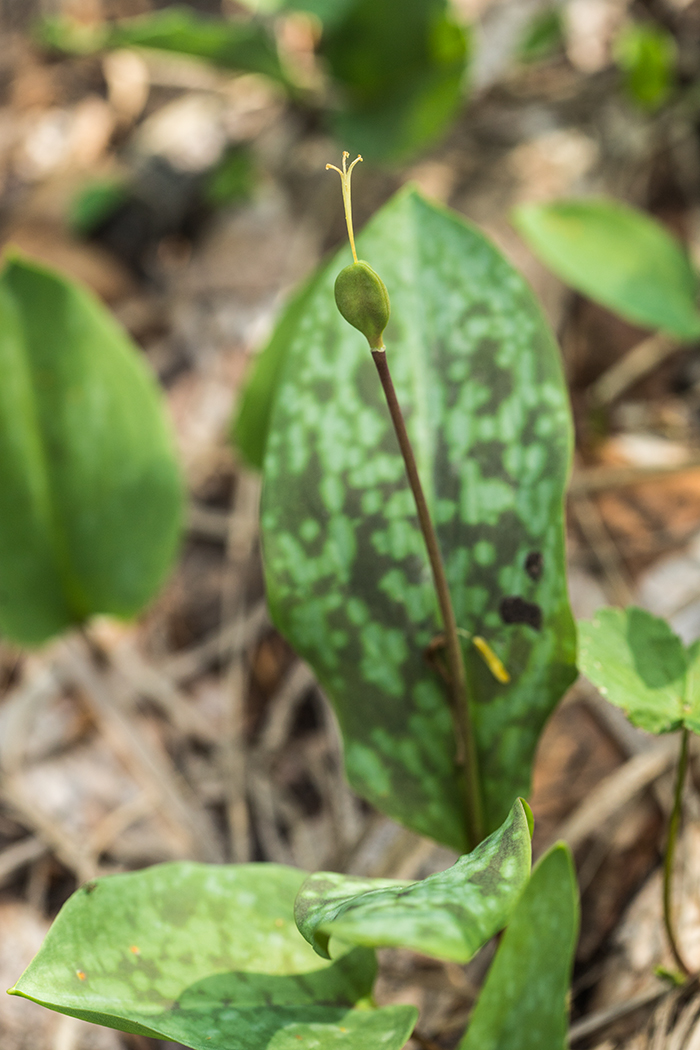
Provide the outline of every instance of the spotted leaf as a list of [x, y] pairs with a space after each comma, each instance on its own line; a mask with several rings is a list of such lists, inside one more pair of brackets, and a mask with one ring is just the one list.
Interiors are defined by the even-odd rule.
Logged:
[[[567, 396], [555, 343], [527, 284], [478, 230], [412, 191], [401, 192], [380, 212], [359, 239], [359, 253], [378, 271], [388, 288], [392, 311], [385, 338], [390, 364], [437, 529], [459, 627], [463, 628], [489, 832], [502, 824], [515, 798], [529, 791], [531, 759], [544, 721], [574, 676], [575, 637], [564, 578], [562, 498], [570, 457], [571, 431]], [[356, 790], [394, 818], [463, 852], [467, 841], [453, 727], [444, 682], [435, 666], [441, 628], [427, 559], [401, 457], [366, 341], [337, 314], [333, 294], [335, 275], [349, 260], [345, 249], [325, 271], [287, 337], [265, 455], [262, 518], [265, 568], [270, 606], [276, 625], [314, 669], [336, 708], [344, 736], [347, 773]], [[481, 636], [505, 665], [510, 681], [498, 681], [467, 637]]]
[[308, 878], [301, 888], [295, 904], [295, 918], [300, 931], [320, 955], [327, 958], [329, 937], [334, 937], [345, 943], [370, 947], [400, 947], [461, 963], [467, 962], [492, 936], [506, 925], [529, 876], [531, 855], [530, 814], [522, 800], [517, 800], [503, 826], [449, 869], [416, 882], [364, 878], [327, 872], [316, 873]]
[[369, 1046], [401, 1050], [415, 1022], [416, 1010], [403, 1006], [373, 1009], [368, 999], [377, 968], [373, 952], [363, 948], [344, 953], [331, 964], [323, 962], [302, 939], [293, 922], [293, 902], [305, 873], [275, 864], [216, 866], [173, 862], [134, 873], [103, 877], [77, 891], [61, 910], [42, 947], [10, 993], [26, 997], [59, 1012], [132, 1033], [170, 1040], [198, 1050], [224, 1047], [231, 1050], [296, 1050], [300, 1046], [313, 1046], [320, 1050], [364, 1050]]

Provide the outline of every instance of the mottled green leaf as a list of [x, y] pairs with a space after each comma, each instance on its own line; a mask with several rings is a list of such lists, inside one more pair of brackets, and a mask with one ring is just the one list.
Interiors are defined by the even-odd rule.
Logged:
[[[392, 371], [438, 531], [459, 627], [485, 637], [512, 675], [509, 685], [496, 681], [475, 649], [465, 640], [485, 796], [488, 832], [500, 827], [517, 796], [529, 791], [531, 759], [544, 721], [574, 675], [575, 638], [564, 578], [562, 499], [570, 455], [571, 433], [567, 395], [555, 343], [528, 286], [483, 235], [458, 217], [411, 192], [401, 192], [376, 217], [359, 239], [359, 251], [387, 284], [393, 310], [385, 336]], [[262, 523], [269, 603], [277, 626], [315, 670], [335, 706], [344, 735], [347, 773], [355, 789], [396, 820], [465, 852], [466, 838], [452, 722], [443, 681], [423, 653], [441, 629], [428, 563], [402, 461], [366, 340], [339, 317], [332, 284], [350, 254], [344, 249], [324, 271], [294, 325], [289, 328], [265, 460]]]
[[313, 873], [303, 885], [295, 902], [295, 917], [299, 930], [322, 957], [329, 958], [328, 943], [331, 936], [345, 943], [370, 947], [401, 947], [464, 964], [496, 933], [507, 924], [530, 873], [531, 843], [529, 815], [522, 800], [517, 800], [504, 824], [469, 854], [462, 857], [449, 869], [417, 882], [365, 878], [328, 872]]
[[567, 998], [578, 931], [578, 894], [573, 863], [568, 847], [558, 843], [536, 865], [504, 935], [471, 1018], [466, 1035], [460, 1044], [459, 1050], [563, 1050], [567, 1044]]
[[581, 671], [597, 686], [603, 696], [616, 706], [621, 707], [636, 726], [652, 733], [662, 733], [686, 727], [700, 733], [700, 646], [698, 642], [687, 648], [666, 622], [639, 608], [631, 607], [624, 610], [613, 608], [601, 609], [591, 621], [579, 622]]
[[244, 388], [232, 429], [233, 442], [249, 466], [258, 470], [262, 469], [274, 401], [289, 342], [302, 319], [313, 294], [323, 278], [326, 267], [321, 267], [296, 293], [288, 303], [268, 343], [256, 360]]
[[0, 559], [0, 631], [21, 644], [38, 644], [53, 634], [98, 612], [131, 617], [151, 598], [172, 565], [180, 530], [183, 496], [171, 435], [157, 387], [136, 349], [108, 313], [88, 292], [43, 267], [13, 258], [0, 276]]
[[313, 1046], [320, 1050], [364, 1050], [372, 1046], [400, 1050], [409, 1036], [417, 1013], [412, 1007], [372, 1008], [368, 999], [377, 968], [373, 952], [356, 948], [329, 964], [321, 961], [299, 935], [293, 921], [293, 902], [305, 873], [273, 864], [210, 866], [184, 862], [156, 866], [140, 872], [104, 877], [84, 886], [68, 900], [48, 934], [42, 948], [11, 991], [60, 1012], [125, 1031], [173, 1040], [198, 1050], [296, 1050], [301, 1046]]
[[527, 204], [516, 209], [512, 221], [535, 253], [566, 283], [630, 321], [643, 326], [664, 331], [681, 339], [693, 339], [700, 336], [700, 314], [697, 308], [698, 280], [682, 247], [659, 223], [646, 214], [618, 201], [601, 199], [573, 199], [544, 204]]
[[345, 16], [326, 23], [319, 49], [339, 89], [340, 105], [330, 113], [331, 124], [338, 141], [352, 153], [360, 152], [367, 160], [402, 159], [425, 147], [443, 134], [461, 103], [469, 44], [465, 29], [455, 21], [446, 0], [383, 0], [379, 17], [376, 0], [356, 0], [345, 9]]
[[630, 23], [622, 28], [614, 43], [614, 56], [617, 64], [624, 74], [625, 87], [628, 95], [641, 109], [654, 112], [669, 98], [674, 85], [677, 56], [677, 48], [674, 36], [661, 25], [649, 23]]

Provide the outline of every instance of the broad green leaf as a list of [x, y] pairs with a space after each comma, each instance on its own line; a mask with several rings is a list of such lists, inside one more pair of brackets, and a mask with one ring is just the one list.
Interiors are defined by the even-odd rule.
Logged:
[[531, 851], [530, 816], [522, 800], [517, 800], [504, 824], [471, 853], [462, 857], [449, 869], [417, 882], [364, 878], [327, 872], [312, 874], [303, 885], [295, 902], [295, 917], [299, 930], [322, 957], [329, 958], [328, 943], [331, 936], [345, 943], [370, 947], [400, 947], [465, 964], [496, 933], [507, 924], [530, 873]]
[[698, 280], [682, 247], [658, 222], [646, 214], [618, 201], [602, 199], [572, 199], [545, 204], [522, 205], [514, 212], [513, 223], [532, 249], [555, 274], [568, 284], [628, 320], [642, 326], [664, 331], [681, 339], [694, 339], [700, 336], [700, 314], [697, 308]]
[[55, 273], [32, 263], [11, 259], [0, 277], [0, 538], [0, 632], [21, 644], [35, 644], [97, 612], [132, 617], [155, 594], [173, 562], [180, 531], [183, 495], [170, 432], [156, 385], [133, 345], [104, 308], [88, 292]]
[[221, 19], [199, 14], [187, 6], [172, 5], [162, 10], [145, 15], [110, 23], [88, 31], [72, 20], [61, 16], [43, 19], [39, 26], [39, 37], [43, 43], [68, 52], [89, 52], [106, 48], [135, 46], [169, 51], [208, 61], [222, 68], [262, 73], [287, 85], [287, 78], [281, 66], [274, 38], [264, 23], [249, 18]]
[[684, 727], [700, 733], [700, 647], [697, 642], [687, 649], [666, 622], [639, 608], [631, 607], [624, 610], [611, 608], [601, 609], [591, 621], [580, 621], [580, 666], [583, 673], [596, 685], [603, 696], [616, 706], [621, 707], [636, 726], [652, 733], [664, 733]]
[[308, 304], [325, 273], [325, 267], [321, 267], [296, 293], [288, 303], [268, 343], [255, 362], [245, 386], [240, 404], [232, 428], [232, 440], [249, 466], [262, 470], [273, 405], [289, 342], [303, 318]]
[[467, 1032], [458, 1050], [564, 1050], [567, 1044], [567, 998], [578, 931], [578, 894], [574, 868], [570, 852], [564, 844], [558, 844], [545, 854], [535, 867], [503, 937], [472, 1015]]
[[360, 152], [370, 161], [402, 159], [429, 145], [443, 134], [461, 103], [469, 47], [467, 33], [453, 18], [445, 0], [383, 0], [379, 18], [376, 0], [357, 0], [346, 8], [345, 16], [326, 24], [319, 49], [340, 91], [341, 104], [337, 111], [331, 114], [331, 123], [337, 140], [352, 153]]
[[78, 890], [63, 907], [36, 957], [10, 992], [66, 1014], [128, 1032], [169, 1039], [198, 1050], [299, 1050], [298, 1046], [313, 1046], [320, 1050], [364, 1050], [371, 1046], [400, 1050], [410, 1035], [417, 1012], [411, 1007], [371, 1008], [369, 997], [377, 968], [373, 952], [355, 948], [330, 964], [320, 961], [298, 933], [293, 921], [293, 902], [305, 873], [273, 864], [210, 866], [184, 862], [159, 865], [140, 872], [100, 878]]
[[654, 112], [667, 100], [673, 88], [677, 58], [677, 48], [674, 36], [661, 25], [647, 23], [629, 23], [619, 32], [614, 45], [614, 56], [617, 64], [624, 73], [626, 91], [632, 100], [643, 109]]
[[[393, 308], [385, 336], [392, 371], [438, 531], [459, 627], [486, 638], [512, 675], [509, 685], [497, 682], [474, 647], [465, 641], [489, 832], [501, 826], [517, 796], [528, 794], [532, 758], [542, 725], [574, 675], [575, 637], [564, 578], [562, 498], [570, 458], [571, 432], [567, 395], [556, 346], [529, 288], [486, 238], [462, 219], [409, 191], [396, 195], [359, 237], [359, 251], [386, 283]], [[467, 848], [452, 721], [443, 681], [423, 653], [441, 629], [427, 559], [399, 451], [366, 340], [342, 320], [334, 304], [333, 281], [350, 256], [344, 249], [321, 275], [298, 317], [284, 333], [285, 347], [265, 459], [262, 516], [265, 569], [271, 612], [279, 629], [314, 668], [337, 711], [344, 737], [347, 772], [354, 789], [402, 823], [465, 852]]]

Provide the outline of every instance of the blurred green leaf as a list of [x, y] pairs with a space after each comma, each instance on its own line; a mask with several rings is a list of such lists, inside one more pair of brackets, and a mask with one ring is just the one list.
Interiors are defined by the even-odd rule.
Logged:
[[233, 147], [227, 151], [219, 162], [206, 176], [204, 187], [204, 200], [213, 207], [221, 207], [225, 205], [249, 199], [255, 186], [255, 171], [250, 153], [246, 148]]
[[286, 84], [287, 79], [281, 67], [274, 37], [264, 23], [251, 19], [238, 19], [224, 20], [198, 14], [188, 7], [170, 6], [162, 10], [135, 18], [112, 23], [108, 40], [109, 46], [139, 46], [176, 52], [207, 60], [220, 67], [262, 73]]
[[[385, 0], [378, 6], [374, 0], [277, 0], [250, 6], [265, 13], [305, 11], [319, 18], [323, 27], [319, 50], [333, 81], [334, 101], [327, 117], [342, 147], [361, 152], [370, 160], [402, 160], [430, 144], [443, 134], [461, 103], [470, 42], [466, 30], [454, 20], [447, 0]], [[151, 14], [108, 24], [89, 31], [62, 16], [42, 20], [38, 33], [43, 43], [66, 51], [84, 53], [106, 47], [137, 46], [162, 49], [201, 58], [222, 67], [264, 73], [291, 88], [290, 82], [281, 65], [271, 27], [256, 18], [218, 19], [197, 14], [188, 7], [171, 6]]]
[[84, 187], [71, 203], [67, 219], [72, 229], [81, 236], [87, 236], [114, 213], [129, 198], [129, 191], [122, 180], [114, 179], [94, 180]]
[[302, 1045], [325, 1050], [361, 1050], [380, 1045], [386, 1050], [400, 1050], [410, 1035], [417, 1013], [410, 1005], [372, 1009], [369, 999], [376, 970], [374, 952], [356, 948], [330, 964], [321, 961], [299, 935], [293, 921], [293, 902], [305, 873], [273, 864], [210, 866], [185, 862], [159, 865], [138, 872], [100, 878], [78, 890], [62, 908], [37, 956], [10, 991], [65, 1014], [132, 1033], [175, 1041], [195, 1050], [270, 1050], [297, 1050]]
[[698, 280], [682, 247], [659, 223], [646, 214], [618, 201], [602, 199], [572, 199], [545, 204], [526, 204], [515, 210], [513, 217], [515, 226], [532, 249], [555, 274], [568, 284], [633, 323], [667, 332], [681, 339], [691, 340], [700, 336], [700, 314], [697, 308]]
[[98, 612], [132, 617], [154, 595], [172, 565], [180, 532], [183, 503], [182, 485], [159, 391], [136, 349], [104, 308], [87, 291], [37, 264], [10, 258], [0, 278], [0, 506], [0, 632], [21, 644], [36, 644]]
[[[302, 11], [312, 15], [319, 19], [323, 26], [327, 29], [339, 23], [357, 4], [358, 0], [278, 0], [279, 7], [284, 10], [291, 11]], [[377, 7], [377, 17], [381, 17], [381, 8]]]
[[625, 88], [630, 98], [642, 109], [654, 112], [669, 98], [675, 83], [677, 48], [673, 35], [660, 25], [648, 23], [629, 23], [619, 32], [614, 45], [614, 59], [624, 75]]
[[543, 856], [535, 867], [503, 937], [471, 1017], [467, 1032], [458, 1050], [564, 1050], [567, 1045], [567, 1000], [578, 930], [578, 893], [573, 862], [568, 848], [561, 842]]
[[531, 837], [528, 813], [522, 800], [517, 800], [504, 824], [471, 853], [462, 857], [450, 868], [418, 882], [365, 878], [326, 872], [312, 874], [301, 887], [295, 903], [295, 917], [299, 930], [322, 957], [328, 958], [328, 943], [331, 936], [345, 943], [370, 947], [401, 947], [439, 958], [465, 963], [496, 933], [506, 925], [529, 876], [531, 859]]
[[[509, 684], [497, 682], [474, 647], [465, 642], [489, 832], [504, 822], [515, 797], [528, 793], [532, 758], [543, 723], [574, 676], [575, 638], [564, 577], [562, 498], [569, 463], [571, 435], [567, 393], [555, 342], [527, 285], [482, 234], [455, 215], [406, 190], [387, 203], [358, 239], [359, 252], [381, 275], [391, 296], [392, 314], [385, 335], [392, 371], [437, 527], [458, 624], [469, 633], [484, 636], [512, 675]], [[281, 632], [313, 667], [336, 708], [344, 735], [347, 772], [356, 790], [394, 818], [465, 853], [467, 845], [452, 720], [443, 681], [423, 653], [441, 629], [427, 558], [402, 460], [366, 341], [336, 310], [333, 288], [337, 272], [350, 261], [345, 248], [298, 299], [275, 334], [257, 393], [267, 395], [277, 386], [265, 456], [262, 519], [265, 569], [271, 612]]]
[[190, 7], [174, 5], [152, 13], [109, 23], [89, 31], [64, 16], [42, 19], [37, 30], [39, 38], [44, 44], [69, 52], [87, 52], [108, 48], [135, 46], [169, 51], [205, 60], [223, 68], [262, 73], [288, 86], [288, 80], [281, 66], [274, 37], [268, 27], [262, 22], [251, 18], [223, 19], [198, 14]]
[[99, 50], [103, 47], [107, 39], [107, 28], [103, 25], [97, 25], [79, 22], [62, 15], [44, 16], [38, 20], [34, 27], [34, 36], [38, 43], [47, 48], [71, 54], [89, 54]]
[[518, 48], [517, 56], [522, 63], [533, 63], [549, 58], [562, 49], [564, 36], [563, 16], [559, 7], [550, 7], [538, 12], [532, 19], [528, 25]]
[[375, 0], [357, 0], [347, 8], [345, 16], [326, 26], [319, 50], [341, 92], [340, 105], [330, 119], [336, 138], [352, 153], [360, 152], [368, 161], [402, 159], [427, 146], [441, 136], [456, 113], [462, 98], [469, 43], [465, 29], [454, 21], [446, 0], [414, 0], [409, 5], [402, 0], [386, 0], [379, 6]]
[[579, 625], [581, 670], [610, 702], [623, 709], [633, 723], [641, 729], [658, 734], [686, 727], [700, 733], [700, 642], [687, 648], [666, 622], [639, 608], [630, 607], [624, 610], [611, 608], [601, 609], [591, 621], [582, 621]]

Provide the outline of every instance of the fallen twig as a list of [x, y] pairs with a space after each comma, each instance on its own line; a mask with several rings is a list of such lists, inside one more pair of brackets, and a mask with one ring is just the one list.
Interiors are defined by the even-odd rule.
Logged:
[[677, 340], [662, 333], [656, 333], [638, 343], [601, 375], [591, 386], [588, 391], [590, 400], [593, 405], [602, 406], [612, 402], [631, 386], [661, 364], [670, 356], [685, 346]]

